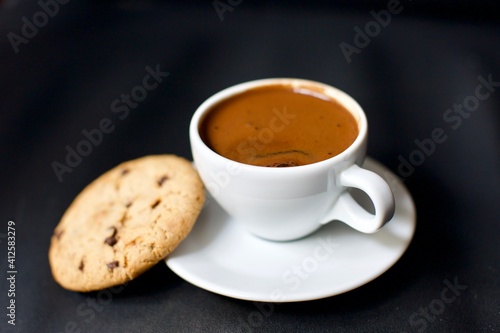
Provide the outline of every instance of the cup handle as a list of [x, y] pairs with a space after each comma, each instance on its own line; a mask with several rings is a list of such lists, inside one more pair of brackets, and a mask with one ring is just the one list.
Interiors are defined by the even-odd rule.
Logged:
[[358, 204], [347, 190], [342, 193], [333, 207], [324, 217], [321, 223], [324, 224], [334, 220], [340, 220], [355, 229], [364, 233], [373, 233], [380, 229], [387, 222], [391, 219], [394, 214], [395, 207], [393, 194], [389, 186], [385, 180], [377, 174], [371, 171], [362, 168], [354, 164], [343, 171], [340, 175], [340, 185], [347, 187], [352, 187], [357, 188], [366, 193], [371, 200], [375, 210], [375, 214], [371, 214]]

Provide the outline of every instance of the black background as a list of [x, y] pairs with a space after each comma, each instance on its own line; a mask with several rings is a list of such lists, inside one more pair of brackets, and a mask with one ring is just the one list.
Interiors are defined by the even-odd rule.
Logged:
[[[8, 37], [11, 32], [22, 37], [23, 17], [31, 21], [41, 7], [35, 2], [8, 0], [0, 10], [0, 281], [0, 332], [38, 332], [288, 332], [500, 332], [500, 226], [500, 86], [459, 121], [446, 118], [447, 110], [466, 101], [473, 101], [480, 77], [500, 83], [500, 6], [495, 1], [435, 2], [401, 1], [402, 10], [347, 62], [340, 46], [343, 42], [354, 45], [355, 27], [362, 29], [375, 18], [369, 12], [387, 9], [386, 1], [338, 2], [334, 5], [324, 1], [240, 2], [220, 18], [211, 1], [163, 2], [156, 1], [68, 2], [16, 51]], [[396, 265], [371, 283], [342, 295], [315, 301], [285, 304], [267, 304], [263, 316], [254, 303], [220, 296], [188, 284], [161, 263], [116, 294], [104, 305], [89, 307], [100, 295], [75, 293], [62, 289], [52, 279], [47, 258], [50, 236], [67, 206], [85, 185], [120, 162], [150, 154], [173, 153], [191, 159], [187, 130], [192, 112], [210, 95], [233, 84], [266, 77], [298, 77], [329, 83], [351, 94], [364, 107], [370, 126], [368, 154], [401, 175], [414, 198], [418, 213], [417, 232], [408, 250]], [[59, 181], [52, 167], [54, 161], [65, 163], [66, 145], [75, 148], [84, 138], [82, 131], [97, 128], [102, 118], [110, 118], [115, 128], [83, 160]], [[146, 67], [157, 67], [170, 74], [121, 120], [111, 107], [112, 102], [142, 83]], [[7, 324], [7, 222], [13, 220], [16, 228], [16, 326]], [[436, 144], [431, 154], [418, 161], [416, 140], [428, 142], [435, 128], [442, 128], [447, 140]], [[451, 303], [439, 303], [446, 280], [465, 286]], [[401, 169], [400, 158], [417, 160], [414, 170]]]

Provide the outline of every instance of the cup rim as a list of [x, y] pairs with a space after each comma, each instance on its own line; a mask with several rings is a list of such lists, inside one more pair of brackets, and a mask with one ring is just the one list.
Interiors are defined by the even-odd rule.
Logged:
[[[254, 172], [270, 172], [283, 173], [313, 170], [348, 160], [348, 156], [355, 154], [363, 143], [367, 135], [368, 127], [366, 115], [363, 109], [355, 99], [345, 92], [340, 89], [324, 83], [307, 79], [280, 77], [274, 78], [267, 78], [248, 81], [233, 85], [217, 92], [204, 101], [196, 110], [191, 119], [189, 130], [191, 145], [196, 145], [203, 148], [207, 154], [214, 158], [222, 159], [242, 170], [248, 169]], [[202, 140], [199, 131], [199, 124], [205, 114], [215, 105], [225, 100], [249, 90], [256, 88], [265, 86], [280, 85], [290, 85], [294, 87], [300, 87], [320, 93], [332, 98], [348, 110], [358, 123], [358, 135], [352, 144], [342, 152], [330, 158], [313, 163], [297, 166], [274, 168], [247, 164], [226, 158], [213, 150]]]

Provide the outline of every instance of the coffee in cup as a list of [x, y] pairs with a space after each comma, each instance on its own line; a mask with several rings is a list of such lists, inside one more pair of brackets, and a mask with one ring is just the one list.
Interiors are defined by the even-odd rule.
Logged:
[[318, 162], [337, 155], [346, 149], [354, 142], [359, 132], [356, 120], [347, 109], [331, 97], [320, 92], [312, 86], [298, 89], [291, 85], [278, 84], [254, 88], [220, 102], [212, 107], [202, 119], [199, 130], [202, 140], [215, 152], [231, 160], [256, 166], [277, 167], [299, 166]]

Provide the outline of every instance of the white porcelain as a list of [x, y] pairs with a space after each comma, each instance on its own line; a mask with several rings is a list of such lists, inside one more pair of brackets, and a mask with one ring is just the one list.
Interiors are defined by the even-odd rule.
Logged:
[[242, 225], [237, 223], [213, 200], [209, 200], [190, 234], [166, 260], [168, 267], [185, 280], [199, 287], [222, 295], [245, 300], [273, 302], [287, 302], [312, 300], [340, 294], [363, 285], [379, 276], [395, 264], [407, 248], [414, 234], [416, 223], [415, 208], [411, 195], [395, 175], [374, 160], [367, 158], [363, 166], [386, 178], [391, 186], [395, 196], [395, 215], [379, 232], [372, 234], [360, 233], [342, 223], [334, 222], [327, 225], [307, 237], [292, 242], [269, 242], [247, 232]]
[[[358, 167], [363, 162], [366, 150], [368, 125], [365, 114], [357, 102], [345, 93], [333, 87], [313, 81], [282, 78], [284, 79], [265, 79], [243, 83], [226, 89], [210, 97], [197, 109], [192, 118], [190, 126], [190, 139], [193, 157], [200, 175], [208, 190], [214, 198], [237, 222], [241, 223], [252, 233], [266, 239], [280, 241], [297, 239], [312, 233], [322, 225], [333, 220], [339, 220], [364, 233], [372, 233], [378, 230], [392, 217], [394, 210], [394, 198], [389, 186], [383, 179], [374, 173]], [[261, 167], [239, 163], [222, 157], [206, 146], [200, 137], [198, 129], [200, 121], [205, 113], [222, 100], [252, 88], [277, 84], [293, 85], [294, 89], [304, 89], [320, 92], [335, 99], [349, 110], [358, 123], [359, 134], [353, 144], [340, 154], [324, 161], [302, 166], [279, 168]], [[375, 214], [369, 213], [358, 205], [346, 189], [351, 187], [360, 188], [370, 197], [375, 207]]]

